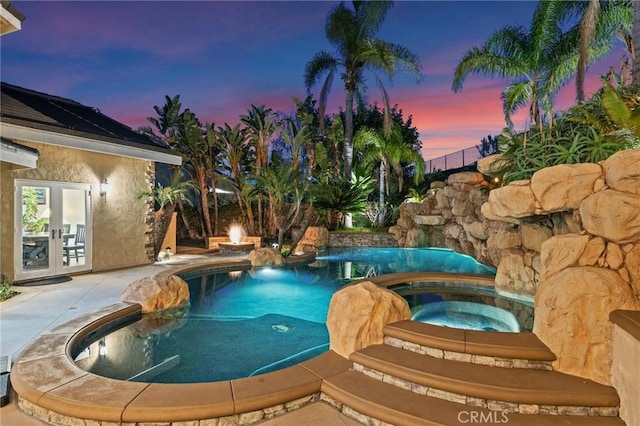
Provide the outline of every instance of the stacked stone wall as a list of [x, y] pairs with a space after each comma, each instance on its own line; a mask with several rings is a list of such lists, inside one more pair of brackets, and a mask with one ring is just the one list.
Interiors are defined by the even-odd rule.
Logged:
[[365, 233], [343, 232], [330, 232], [328, 236], [328, 247], [396, 247], [397, 245], [393, 237], [386, 233]]

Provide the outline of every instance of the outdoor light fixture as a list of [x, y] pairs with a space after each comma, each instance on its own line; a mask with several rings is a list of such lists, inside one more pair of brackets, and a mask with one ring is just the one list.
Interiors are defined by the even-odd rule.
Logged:
[[105, 196], [109, 190], [110, 189], [110, 185], [105, 176], [104, 181], [100, 183], [100, 194], [101, 196]]

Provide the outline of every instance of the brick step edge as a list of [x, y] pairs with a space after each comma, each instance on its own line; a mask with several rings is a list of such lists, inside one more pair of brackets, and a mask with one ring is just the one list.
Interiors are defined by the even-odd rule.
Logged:
[[354, 362], [353, 370], [359, 372], [369, 377], [377, 380], [417, 394], [441, 399], [472, 407], [485, 408], [495, 411], [499, 411], [508, 413], [556, 415], [589, 416], [616, 417], [619, 413], [619, 407], [597, 407], [575, 406], [564, 406], [529, 404], [516, 403], [501, 401], [491, 400], [459, 394], [435, 388], [430, 388], [426, 386], [371, 369], [358, 363]]
[[[554, 416], [542, 414], [534, 415], [489, 410], [488, 408], [464, 405], [427, 396], [418, 395], [390, 384], [377, 381], [353, 370], [345, 372], [326, 378], [321, 389], [320, 399], [344, 414], [364, 424], [372, 426], [416, 426], [421, 425], [436, 426], [451, 426], [455, 424], [469, 424], [473, 423], [490, 424], [508, 423], [523, 426], [559, 425], [572, 426], [625, 426], [624, 422], [617, 417], [577, 416]], [[473, 417], [485, 420], [472, 422]]]
[[391, 346], [424, 355], [431, 356], [435, 358], [446, 359], [482, 365], [506, 368], [517, 368], [536, 369], [549, 371], [553, 371], [552, 362], [543, 360], [533, 360], [481, 355], [445, 350], [426, 346], [389, 336], [384, 336], [384, 343]]

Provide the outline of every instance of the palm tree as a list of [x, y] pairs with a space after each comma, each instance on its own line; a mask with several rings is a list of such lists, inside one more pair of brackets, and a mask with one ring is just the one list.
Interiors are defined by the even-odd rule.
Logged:
[[424, 177], [425, 163], [421, 154], [403, 141], [400, 127], [394, 124], [389, 136], [385, 136], [383, 132], [365, 128], [359, 129], [354, 138], [354, 144], [363, 154], [363, 163], [377, 163], [379, 172], [378, 183], [379, 189], [377, 226], [383, 226], [385, 214], [385, 195], [390, 195], [390, 173], [392, 169], [398, 178], [398, 192], [402, 193], [404, 172], [403, 164], [412, 163], [414, 167], [414, 183], [419, 183]]
[[328, 15], [325, 28], [327, 38], [337, 51], [335, 55], [325, 51], [319, 51], [305, 66], [305, 84], [308, 90], [315, 86], [322, 76], [326, 75], [319, 97], [319, 112], [321, 126], [325, 117], [327, 97], [333, 80], [339, 69], [342, 69], [341, 77], [344, 83], [345, 93], [344, 174], [346, 180], [350, 180], [353, 157], [353, 117], [354, 97], [364, 83], [364, 71], [368, 70], [372, 72], [376, 81], [381, 89], [387, 115], [387, 123], [390, 123], [388, 95], [379, 77], [379, 73], [386, 74], [389, 78], [393, 77], [399, 68], [416, 75], [419, 81], [422, 75], [422, 67], [418, 56], [403, 46], [380, 40], [376, 35], [393, 3], [392, 1], [354, 1], [352, 10], [342, 2], [335, 6]]
[[[249, 138], [255, 152], [255, 173], [256, 177], [260, 177], [263, 171], [268, 165], [268, 151], [269, 145], [274, 135], [279, 129], [277, 122], [276, 117], [271, 108], [267, 108], [263, 105], [259, 106], [252, 105], [247, 115], [240, 115], [241, 122], [246, 125]], [[263, 217], [262, 198], [260, 194], [258, 197], [258, 231], [261, 236], [263, 233]]]
[[[566, 15], [566, 5], [564, 1], [538, 1], [529, 32], [521, 27], [508, 26], [492, 33], [482, 47], [475, 47], [465, 53], [456, 68], [452, 88], [456, 92], [461, 91], [465, 78], [472, 73], [509, 78], [509, 85], [501, 95], [506, 122], [509, 126], [513, 125], [510, 116], [519, 108], [529, 103], [531, 122], [541, 127], [544, 114], [550, 123], [553, 117], [553, 98], [559, 89], [570, 80], [576, 70], [579, 54], [579, 25], [574, 26], [565, 31], [562, 30], [563, 19]], [[603, 43], [595, 43], [590, 46], [590, 57], [597, 58], [608, 51]]]
[[316, 143], [320, 140], [318, 128], [319, 129], [318, 113], [315, 106], [316, 102], [310, 94], [303, 101], [295, 97], [293, 99], [296, 106], [296, 117], [305, 130], [306, 147], [305, 148], [307, 159], [307, 167], [306, 174], [307, 180], [311, 178], [317, 165], [316, 154]]
[[207, 123], [206, 126], [206, 138], [209, 149], [209, 154], [206, 158], [206, 169], [208, 172], [207, 178], [211, 184], [211, 188], [210, 192], [212, 193], [214, 214], [213, 219], [213, 235], [219, 235], [219, 203], [217, 191], [217, 184], [222, 178], [217, 169], [220, 164], [222, 153], [222, 148], [216, 135], [215, 125]]
[[163, 107], [155, 106], [153, 107], [159, 118], [151, 117], [147, 117], [147, 120], [154, 125], [157, 130], [165, 137], [165, 141], [170, 145], [175, 141], [176, 135], [176, 130], [178, 123], [182, 106], [180, 102], [180, 95], [177, 95], [171, 98], [165, 94], [165, 104]]
[[[147, 119], [158, 131], [163, 137], [165, 142], [173, 147], [177, 141], [178, 126], [181, 119], [181, 113], [182, 105], [180, 101], [180, 94], [171, 98], [165, 94], [165, 103], [163, 107], [155, 106], [153, 107], [158, 117], [147, 117]], [[185, 214], [181, 214], [180, 216], [190, 238], [197, 238], [200, 236], [191, 224]], [[180, 212], [184, 213], [185, 209], [183, 203], [182, 196], [178, 196], [177, 203]], [[150, 128], [145, 130], [152, 134], [154, 133]], [[177, 174], [178, 170], [174, 168], [173, 175]]]
[[215, 133], [215, 137], [222, 151], [229, 178], [235, 191], [237, 200], [243, 216], [247, 216], [247, 231], [251, 234], [255, 234], [255, 222], [251, 202], [253, 185], [247, 181], [248, 170], [246, 166], [249, 161], [249, 146], [248, 142], [247, 131], [238, 124], [232, 127], [225, 122], [224, 127], [218, 127]]
[[[634, 0], [632, 3], [633, 13], [633, 17], [632, 32], [633, 44], [632, 42], [634, 52], [640, 52], [640, 2]], [[633, 55], [633, 82], [640, 82], [640, 54]]]
[[630, 1], [612, 1], [591, 0], [587, 2], [581, 1], [569, 1], [563, 2], [567, 7], [567, 15], [576, 14], [580, 16], [579, 31], [579, 56], [576, 75], [576, 92], [577, 102], [585, 101], [584, 82], [587, 66], [596, 58], [590, 57], [590, 47], [595, 43], [603, 43], [605, 49], [610, 48], [612, 44], [612, 39], [615, 34], [624, 42], [632, 57], [635, 57], [630, 31], [632, 26], [633, 18], [633, 10]]
[[[162, 248], [161, 245], [168, 229], [178, 200], [195, 188], [192, 180], [186, 180], [183, 171], [175, 173], [169, 186], [165, 187], [159, 184], [152, 190], [141, 191], [138, 195], [138, 199], [152, 197], [157, 208], [154, 214], [154, 258], [156, 258]], [[190, 204], [190, 197], [184, 197], [185, 202]]]
[[213, 146], [209, 144], [204, 132], [202, 125], [195, 115], [188, 108], [180, 116], [177, 135], [173, 146], [177, 151], [181, 153], [186, 163], [192, 167], [195, 179], [199, 189], [201, 213], [204, 235], [209, 236], [213, 235], [207, 195], [208, 195], [208, 185], [207, 178], [208, 172], [207, 165], [211, 165], [212, 151]]
[[278, 162], [266, 169], [262, 176], [258, 177], [259, 182], [267, 194], [269, 201], [269, 208], [271, 218], [275, 224], [278, 235], [278, 245], [282, 246], [284, 235], [287, 230], [293, 225], [299, 214], [302, 200], [305, 189], [303, 182], [297, 169]]

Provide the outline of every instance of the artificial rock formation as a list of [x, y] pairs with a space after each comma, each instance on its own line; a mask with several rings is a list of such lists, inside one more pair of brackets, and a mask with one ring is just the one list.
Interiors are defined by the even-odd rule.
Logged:
[[[428, 246], [444, 246], [472, 256], [481, 262], [497, 267], [496, 286], [500, 292], [536, 296], [535, 331], [557, 356], [556, 369], [609, 384], [609, 361], [611, 347], [609, 313], [613, 310], [623, 308], [640, 311], [640, 149], [620, 151], [599, 164], [558, 165], [538, 171], [530, 178], [488, 191], [488, 186], [469, 174], [453, 175], [429, 194], [424, 202], [401, 207], [400, 220], [389, 230], [403, 247], [410, 229], [419, 229], [428, 236]], [[495, 175], [500, 155], [480, 161], [477, 169], [487, 175]], [[443, 220], [435, 219], [431, 215], [439, 215]], [[573, 283], [569, 286], [562, 283], [568, 280]], [[563, 317], [575, 319], [562, 322]]]
[[273, 248], [267, 247], [263, 247], [251, 251], [248, 256], [248, 260], [250, 261], [252, 266], [279, 266], [284, 264], [284, 259], [282, 255], [279, 250]]
[[360, 349], [383, 342], [383, 329], [385, 325], [393, 322], [410, 319], [411, 315], [408, 303], [396, 293], [381, 287], [369, 281], [365, 281], [357, 284], [346, 286], [333, 294], [330, 304], [326, 322], [330, 339], [330, 349], [347, 358], [352, 353]]
[[[539, 258], [531, 263], [536, 272], [533, 276], [533, 287], [524, 293], [535, 294], [535, 309], [534, 332], [558, 356], [554, 366], [557, 370], [584, 377], [610, 385], [611, 343], [612, 324], [608, 321], [610, 312], [619, 309], [640, 310], [640, 192], [640, 149], [619, 152], [599, 164], [583, 164], [555, 166], [536, 172], [530, 180], [517, 182], [492, 191], [488, 201], [482, 208], [482, 213], [489, 218], [517, 224], [523, 239], [521, 248], [509, 248], [509, 256], [502, 256], [495, 282], [518, 290], [518, 283], [531, 278], [526, 272], [526, 256], [519, 262], [519, 250], [526, 246], [529, 250], [539, 250]], [[535, 239], [524, 231], [534, 221], [543, 225], [545, 221], [549, 230], [538, 229]], [[509, 204], [510, 196], [516, 192], [525, 199]]]
[[609, 313], [617, 309], [640, 310], [640, 302], [633, 293], [631, 286], [614, 270], [591, 266], [572, 266], [561, 270], [542, 281], [535, 298], [534, 332], [556, 355], [557, 359], [554, 363], [554, 369], [567, 373], [588, 378], [601, 383], [610, 384], [612, 326], [609, 320]]
[[447, 182], [433, 182], [425, 200], [419, 203], [415, 202], [406, 202], [401, 205], [399, 218], [395, 226], [390, 227], [389, 231], [394, 237], [399, 247], [448, 247], [452, 249], [475, 257], [482, 262], [489, 263], [486, 258], [486, 241], [491, 233], [488, 223], [481, 221], [480, 208], [487, 198], [489, 191], [489, 186], [482, 174], [473, 172], [463, 172], [449, 176]]
[[328, 228], [316, 226], [310, 226], [305, 231], [304, 235], [296, 247], [295, 254], [302, 254], [306, 252], [316, 252], [321, 249], [323, 249], [329, 244], [329, 233]]
[[187, 283], [178, 276], [161, 274], [142, 278], [131, 283], [123, 291], [121, 301], [131, 303], [137, 303], [141, 305], [143, 313], [148, 313], [164, 311], [171, 309], [180, 308], [188, 304], [190, 295]]

